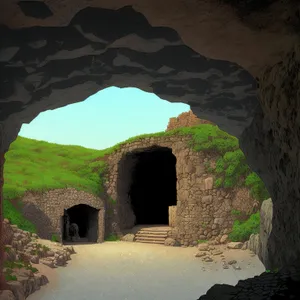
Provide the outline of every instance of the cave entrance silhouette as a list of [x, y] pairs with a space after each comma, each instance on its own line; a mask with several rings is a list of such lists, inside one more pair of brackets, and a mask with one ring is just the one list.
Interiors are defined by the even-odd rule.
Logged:
[[169, 206], [175, 206], [177, 202], [177, 191], [176, 186], [177, 182], [176, 169], [176, 158], [172, 152], [172, 149], [165, 147], [153, 146], [153, 147], [135, 151], [126, 154], [119, 168], [119, 176], [118, 180], [122, 181], [123, 189], [123, 194], [129, 203], [135, 218], [134, 225], [152, 225], [156, 224], [165, 225], [169, 225]]
[[[62, 218], [62, 240], [64, 243], [77, 242], [85, 242], [96, 243], [98, 238], [98, 215], [99, 209], [96, 209], [88, 205], [83, 204], [79, 204], [71, 207], [71, 208], [64, 210], [64, 214]], [[70, 229], [68, 229], [72, 223], [77, 224], [79, 231], [78, 231], [80, 239], [74, 240], [70, 239], [68, 232], [70, 233]]]

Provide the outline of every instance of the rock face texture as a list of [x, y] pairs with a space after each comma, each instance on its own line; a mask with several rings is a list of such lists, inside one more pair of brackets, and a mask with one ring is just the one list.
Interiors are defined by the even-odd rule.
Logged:
[[[106, 191], [109, 197], [115, 200], [115, 204], [107, 207], [106, 230], [113, 233], [122, 233], [123, 230], [134, 226], [135, 218], [133, 211], [128, 200], [128, 187], [131, 183], [129, 181], [136, 164], [134, 154], [138, 152], [148, 151], [154, 148], [157, 149], [166, 147], [171, 149], [176, 158], [177, 193], [176, 218], [175, 225], [169, 233], [169, 237], [177, 240], [183, 245], [196, 245], [198, 240], [214, 240], [219, 243], [223, 236], [227, 234], [231, 231], [234, 218], [232, 211], [238, 210], [246, 214], [252, 213], [253, 205], [255, 204], [255, 200], [249, 196], [249, 191], [246, 189], [223, 189], [214, 187], [214, 175], [207, 172], [205, 164], [216, 162], [216, 155], [193, 151], [188, 144], [190, 140], [189, 136], [172, 135], [168, 137], [155, 137], [145, 138], [123, 145], [115, 152], [107, 157], [108, 167], [107, 176], [107, 180], [105, 184]], [[157, 172], [163, 171], [158, 169]]]
[[[43, 8], [38, 1], [21, 5], [18, 0], [2, 0], [0, 4], [0, 21], [11, 28], [19, 28], [39, 26], [46, 27], [56, 27], [68, 25], [77, 13], [87, 7], [115, 10], [125, 7], [130, 7], [144, 15], [152, 26], [172, 28], [178, 32], [185, 44], [199, 53], [211, 59], [218, 59], [235, 62], [249, 71], [255, 76], [259, 76], [266, 65], [272, 65], [280, 61], [284, 52], [288, 51], [297, 38], [297, 30], [299, 23], [299, 2], [295, 0], [272, 1], [266, 0], [259, 1], [255, 0], [212, 0], [204, 1], [192, 0], [188, 1], [172, 0], [159, 1], [155, 0], [116, 0], [112, 1], [106, 0], [73, 0], [47, 1]], [[115, 24], [112, 28], [116, 30]]]
[[42, 193], [37, 193], [27, 192], [22, 199], [23, 204], [22, 211], [23, 215], [34, 224], [35, 224], [38, 231], [38, 235], [42, 238], [46, 239], [50, 239], [54, 233], [62, 241], [62, 218], [64, 214], [64, 210], [66, 210], [80, 204], [83, 204], [93, 208], [98, 209], [98, 242], [104, 242], [105, 214], [104, 203], [102, 199], [83, 191], [78, 191], [73, 188], [67, 188], [65, 189], [60, 189], [52, 190]]
[[300, 258], [300, 241], [296, 237], [300, 231], [300, 198], [298, 177], [300, 176], [299, 153], [300, 142], [299, 137], [300, 124], [299, 111], [300, 96], [299, 89], [300, 49], [298, 45], [281, 63], [269, 68], [261, 79], [260, 94], [261, 104], [250, 127], [245, 131], [240, 139], [240, 145], [247, 158], [252, 169], [260, 175], [270, 193], [273, 203], [273, 212], [272, 231], [267, 245], [268, 251], [268, 259], [265, 263], [266, 268], [275, 268], [294, 263]]
[[39, 27], [14, 30], [4, 27], [0, 28], [1, 41], [0, 56], [0, 66], [1, 74], [6, 74], [6, 79], [0, 81], [0, 105], [1, 111], [0, 118], [3, 122], [2, 130], [6, 133], [2, 143], [3, 151], [7, 150], [10, 142], [14, 140], [22, 123], [28, 123], [42, 111], [56, 108], [83, 100], [97, 91], [110, 86], [126, 87], [130, 86], [154, 93], [169, 101], [189, 103], [194, 113], [215, 122], [224, 129], [235, 135], [240, 135], [245, 127], [251, 123], [253, 114], [258, 102], [256, 95], [257, 82], [250, 74], [235, 63], [219, 60], [210, 60], [194, 51], [183, 43], [176, 31], [165, 27], [152, 27], [143, 15], [128, 7], [117, 10], [87, 8], [76, 14], [68, 26], [60, 28], [50, 27]]
[[273, 204], [271, 199], [270, 199], [263, 201], [260, 212], [260, 221], [259, 246], [259, 250], [258, 255], [260, 259], [264, 264], [268, 263], [269, 259], [268, 255], [268, 242], [272, 231], [273, 209]]
[[199, 300], [221, 300], [245, 299], [254, 300], [277, 299], [296, 299], [300, 297], [299, 284], [300, 269], [293, 267], [287, 267], [277, 273], [263, 273], [259, 276], [257, 276], [244, 280], [240, 280], [235, 287], [225, 284], [216, 284], [204, 295], [197, 299]]
[[211, 122], [209, 121], [199, 119], [192, 111], [188, 111], [190, 112], [185, 112], [179, 115], [178, 117], [170, 118], [166, 131], [169, 131], [178, 128], [184, 127], [188, 127], [195, 126], [201, 124], [211, 124]]

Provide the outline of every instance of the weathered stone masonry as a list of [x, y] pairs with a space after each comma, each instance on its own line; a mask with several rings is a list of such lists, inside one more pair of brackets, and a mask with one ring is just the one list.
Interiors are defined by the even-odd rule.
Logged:
[[37, 226], [38, 235], [42, 238], [50, 239], [53, 234], [57, 234], [61, 240], [62, 235], [61, 228], [61, 218], [64, 213], [64, 209], [68, 209], [76, 205], [81, 204], [88, 205], [96, 209], [99, 209], [98, 218], [98, 242], [104, 242], [105, 214], [104, 203], [102, 199], [84, 191], [79, 191], [73, 188], [68, 188], [64, 189], [58, 189], [52, 190], [42, 193], [37, 193], [27, 192], [22, 199], [23, 204], [23, 215]]
[[[124, 207], [124, 202], [117, 190], [117, 183], [120, 161], [127, 154], [137, 150], [141, 151], [154, 146], [159, 147], [166, 147], [170, 148], [177, 159], [176, 169], [177, 175], [177, 201], [176, 226], [169, 232], [170, 236], [177, 239], [184, 245], [189, 245], [194, 244], [199, 240], [209, 240], [213, 239], [220, 241], [221, 237], [228, 234], [232, 230], [233, 221], [232, 210], [239, 210], [246, 213], [251, 213], [254, 200], [250, 197], [247, 189], [229, 189], [213, 188], [214, 176], [206, 172], [205, 164], [209, 162], [213, 164], [217, 157], [215, 154], [193, 151], [188, 145], [190, 136], [174, 135], [173, 136], [155, 137], [144, 138], [133, 142], [122, 145], [117, 151], [107, 157], [108, 167], [107, 179], [105, 186], [108, 196], [116, 201], [114, 210], [114, 214], [111, 214], [111, 218], [107, 217], [107, 222], [115, 224], [111, 228], [116, 233], [121, 233], [124, 228], [132, 226], [134, 221], [133, 214], [129, 207]], [[125, 213], [126, 224], [123, 223]]]

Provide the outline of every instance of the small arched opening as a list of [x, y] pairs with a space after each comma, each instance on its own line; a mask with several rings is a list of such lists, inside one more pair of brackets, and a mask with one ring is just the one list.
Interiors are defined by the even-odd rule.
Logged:
[[85, 242], [96, 243], [98, 239], [98, 221], [99, 210], [85, 204], [80, 204], [64, 210], [64, 214], [62, 218], [62, 237], [63, 243], [78, 242]]

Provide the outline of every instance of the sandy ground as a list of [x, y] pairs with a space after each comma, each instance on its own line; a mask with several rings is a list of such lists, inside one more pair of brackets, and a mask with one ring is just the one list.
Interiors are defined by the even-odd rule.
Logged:
[[235, 270], [231, 267], [227, 269], [223, 269], [220, 256], [214, 256], [214, 262], [204, 262], [199, 258], [195, 258], [196, 248], [166, 247], [167, 246], [136, 243], [116, 242], [107, 242], [100, 244], [80, 245], [74, 246], [76, 253], [66, 267], [51, 269], [45, 266], [38, 266], [39, 270], [49, 278], [50, 283], [29, 297], [28, 300], [136, 300], [159, 300], [163, 299], [182, 300], [195, 300], [204, 293], [214, 284], [219, 283], [236, 284], [240, 279], [244, 279], [258, 275], [264, 271], [264, 267], [257, 257], [253, 255], [247, 250], [226, 250], [225, 246], [220, 246], [227, 261], [235, 259], [242, 270]]

